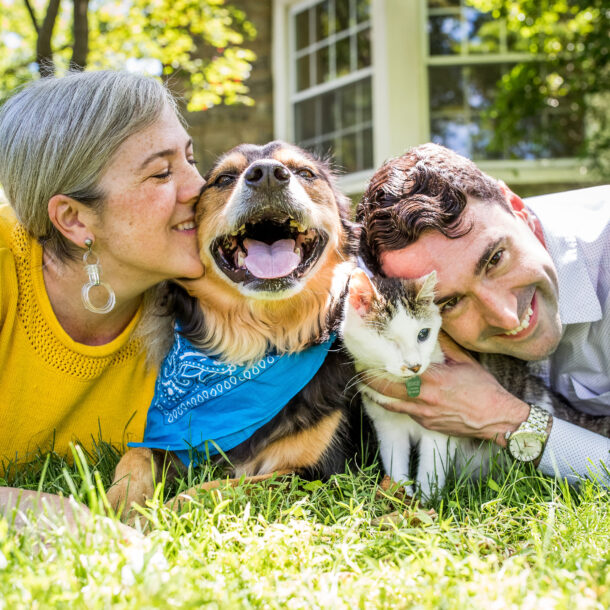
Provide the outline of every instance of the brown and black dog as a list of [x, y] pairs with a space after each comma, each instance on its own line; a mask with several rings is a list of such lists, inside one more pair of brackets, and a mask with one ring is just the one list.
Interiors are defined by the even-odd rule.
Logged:
[[[328, 165], [300, 148], [278, 141], [262, 146], [243, 144], [222, 156], [207, 175], [197, 213], [200, 254], [205, 270], [203, 277], [185, 284], [192, 298], [179, 294], [172, 305], [185, 337], [202, 350], [220, 356], [223, 361], [242, 365], [256, 362], [271, 350], [281, 354], [298, 352], [327, 339], [338, 326], [342, 300], [353, 263], [355, 236], [349, 217], [349, 200], [336, 190]], [[325, 478], [342, 470], [353, 449], [349, 441], [349, 408], [353, 396], [346, 389], [354, 373], [350, 360], [338, 349], [331, 349], [318, 373], [276, 416], [227, 453], [235, 476], [250, 476], [289, 470], [307, 477]], [[115, 507], [143, 501], [155, 491], [151, 459], [159, 470], [166, 458], [166, 452], [141, 448], [129, 450], [118, 464], [109, 500]]]

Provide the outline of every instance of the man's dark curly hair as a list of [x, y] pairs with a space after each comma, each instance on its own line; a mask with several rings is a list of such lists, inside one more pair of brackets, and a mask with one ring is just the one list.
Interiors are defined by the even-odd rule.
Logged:
[[402, 156], [388, 160], [373, 176], [363, 197], [357, 207], [356, 218], [362, 227], [360, 242], [360, 255], [371, 271], [383, 275], [380, 266], [380, 257], [383, 252], [401, 249], [415, 242], [425, 230], [435, 230], [452, 239], [463, 236], [471, 230], [471, 226], [467, 226], [462, 215], [468, 197], [502, 205], [511, 210], [499, 182], [483, 173], [472, 161], [442, 146], [429, 143], [411, 149]]

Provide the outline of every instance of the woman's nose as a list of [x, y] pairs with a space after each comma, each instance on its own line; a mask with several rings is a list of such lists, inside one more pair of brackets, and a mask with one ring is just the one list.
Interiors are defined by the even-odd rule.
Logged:
[[197, 201], [200, 195], [202, 187], [204, 186], [205, 182], [195, 165], [189, 163], [182, 175], [178, 193], [178, 199], [180, 203], [190, 204]]

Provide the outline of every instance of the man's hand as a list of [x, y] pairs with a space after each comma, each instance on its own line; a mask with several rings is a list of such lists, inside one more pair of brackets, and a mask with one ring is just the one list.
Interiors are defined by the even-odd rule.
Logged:
[[441, 345], [447, 362], [432, 366], [422, 377], [420, 395], [416, 398], [409, 398], [404, 384], [380, 379], [367, 381], [368, 385], [381, 394], [394, 399], [381, 406], [389, 410], [407, 413], [423, 427], [452, 436], [464, 436], [494, 441], [503, 448], [506, 444], [504, 436], [507, 431], [514, 431], [529, 415], [529, 406], [503, 389], [491, 374], [447, 336], [441, 333]]

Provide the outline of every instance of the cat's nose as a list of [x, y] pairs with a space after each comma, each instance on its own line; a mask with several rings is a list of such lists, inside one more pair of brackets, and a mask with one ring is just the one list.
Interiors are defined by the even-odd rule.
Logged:
[[412, 371], [410, 372], [416, 373], [421, 369], [421, 365], [419, 364], [410, 366], [406, 364], [401, 365], [401, 369], [403, 373], [407, 373], [407, 371]]

